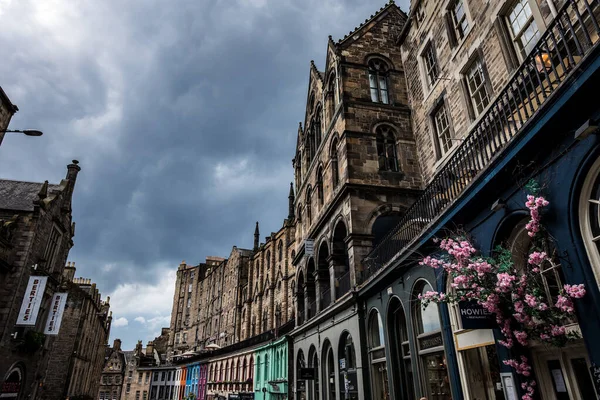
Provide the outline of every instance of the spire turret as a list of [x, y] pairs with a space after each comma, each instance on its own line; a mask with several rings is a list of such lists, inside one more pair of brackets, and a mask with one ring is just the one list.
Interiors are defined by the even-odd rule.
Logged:
[[291, 221], [295, 218], [294, 206], [295, 198], [293, 186], [293, 182], [291, 182], [290, 185], [290, 189], [288, 198], [289, 200], [289, 209], [288, 220]]
[[259, 223], [257, 220], [256, 224], [254, 236], [254, 246], [253, 250], [256, 251], [258, 250], [259, 244], [260, 233], [259, 232]]

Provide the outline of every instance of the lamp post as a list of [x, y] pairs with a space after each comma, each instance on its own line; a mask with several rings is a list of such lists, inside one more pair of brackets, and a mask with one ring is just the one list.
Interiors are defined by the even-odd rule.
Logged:
[[21, 133], [27, 136], [42, 136], [43, 132], [39, 130], [30, 129], [22, 130], [16, 130], [2, 129], [4, 130], [0, 130], [0, 146], [2, 143], [3, 139], [5, 135], [5, 133]]

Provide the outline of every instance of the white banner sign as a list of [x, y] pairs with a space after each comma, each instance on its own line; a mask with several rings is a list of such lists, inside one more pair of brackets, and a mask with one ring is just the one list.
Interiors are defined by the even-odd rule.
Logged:
[[31, 276], [29, 280], [16, 325], [27, 326], [34, 326], [36, 322], [38, 314], [43, 297], [45, 288], [47, 281], [47, 277], [39, 276]]
[[66, 303], [68, 293], [55, 293], [53, 297], [45, 329], [43, 334], [50, 335], [58, 335]]
[[314, 255], [314, 240], [310, 239], [306, 239], [305, 242], [305, 254], [308, 258], [309, 257]]

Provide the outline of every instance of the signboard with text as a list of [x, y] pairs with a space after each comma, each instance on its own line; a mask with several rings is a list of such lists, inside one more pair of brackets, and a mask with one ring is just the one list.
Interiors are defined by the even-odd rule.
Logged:
[[47, 281], [47, 277], [41, 276], [30, 276], [25, 294], [17, 320], [16, 325], [23, 326], [35, 326], [43, 297]]
[[58, 335], [66, 303], [68, 293], [55, 293], [52, 300], [50, 309], [46, 323], [46, 326], [44, 330], [44, 334], [49, 335]]
[[299, 368], [299, 379], [310, 380], [314, 380], [315, 378], [315, 369], [313, 368]]
[[463, 329], [493, 329], [497, 327], [495, 316], [482, 306], [473, 300], [474, 301], [467, 301], [459, 302], [459, 310]]
[[305, 242], [305, 254], [307, 257], [314, 256], [314, 240], [312, 239], [306, 239]]

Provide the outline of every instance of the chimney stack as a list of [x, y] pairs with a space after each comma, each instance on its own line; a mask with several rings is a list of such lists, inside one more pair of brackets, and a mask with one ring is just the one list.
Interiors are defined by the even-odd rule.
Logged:
[[114, 340], [113, 345], [113, 350], [118, 351], [122, 350], [121, 349], [121, 344], [122, 344], [121, 340], [117, 338], [117, 339]]
[[146, 356], [149, 357], [153, 357], [153, 355], [154, 345], [152, 341], [148, 341], [146, 349]]

